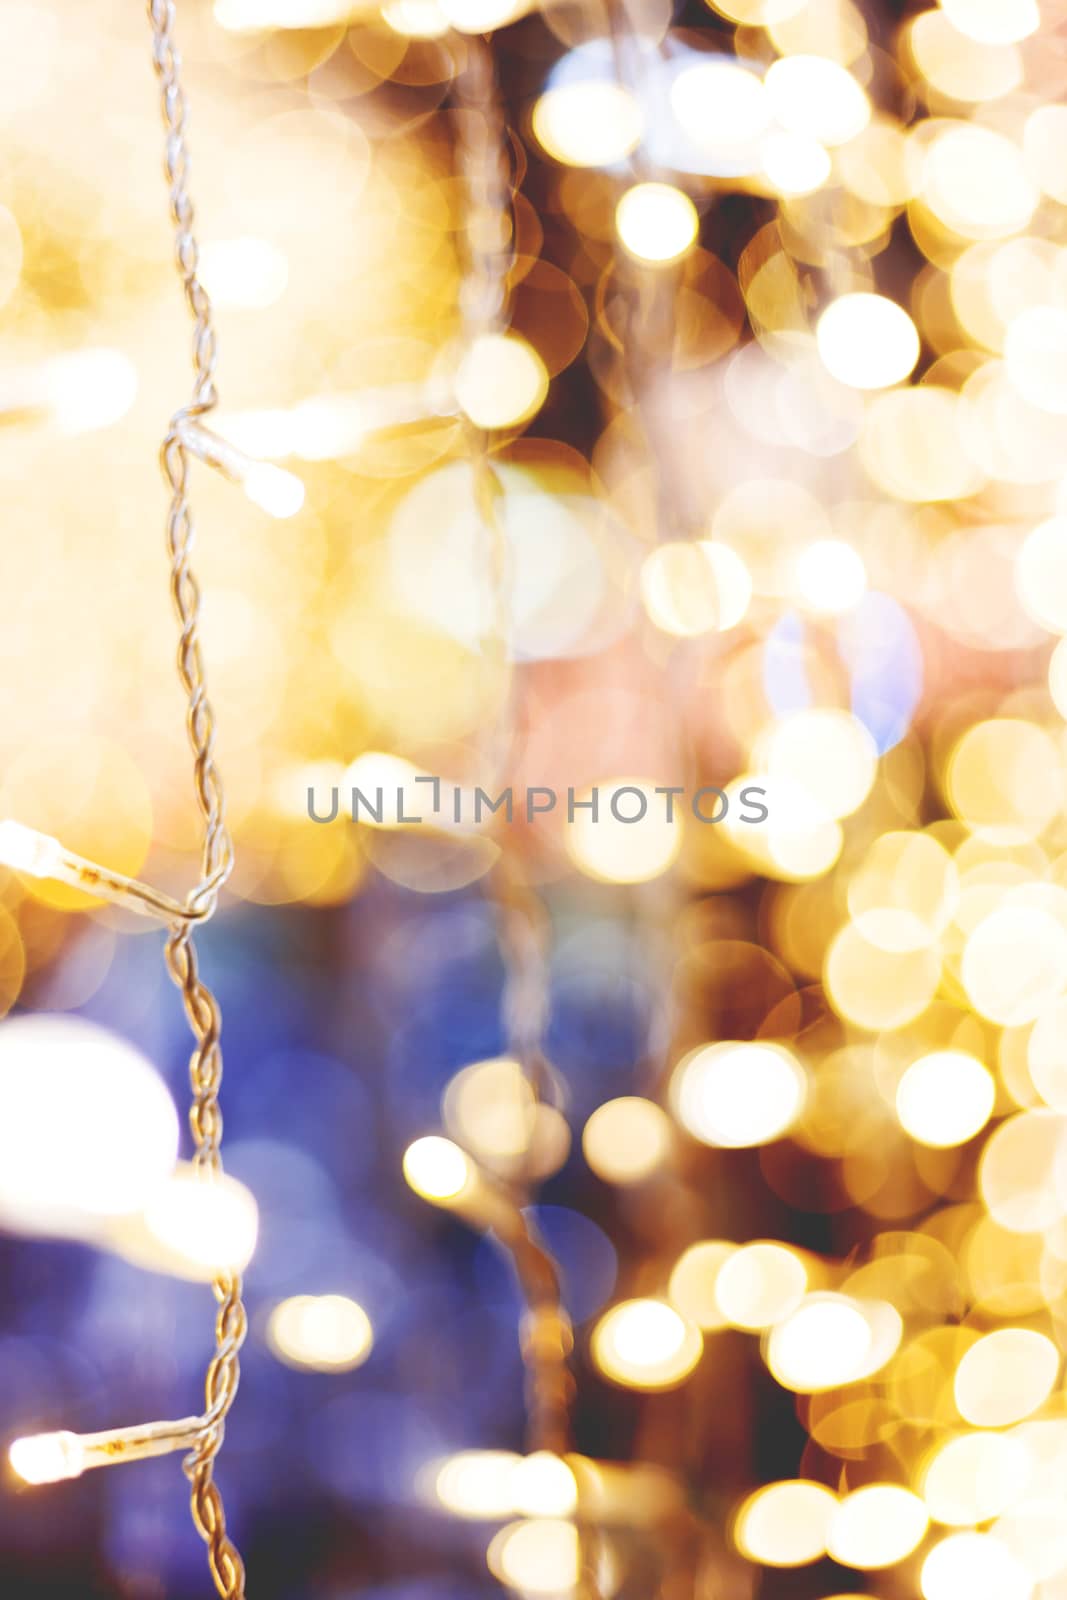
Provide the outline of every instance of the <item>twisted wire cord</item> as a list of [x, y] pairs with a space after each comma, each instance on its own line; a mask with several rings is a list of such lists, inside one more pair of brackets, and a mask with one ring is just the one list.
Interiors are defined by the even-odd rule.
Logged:
[[[512, 176], [506, 156], [508, 137], [489, 41], [473, 35], [464, 41], [465, 59], [453, 93], [459, 116], [457, 164], [466, 191], [465, 272], [459, 295], [464, 349], [483, 335], [503, 333], [508, 324], [509, 276], [514, 260]], [[564, 1303], [558, 1265], [527, 1211], [517, 1201], [493, 1228], [494, 1237], [510, 1258], [526, 1309], [519, 1337], [526, 1379], [527, 1449], [564, 1455], [572, 1449], [572, 1407], [575, 1385], [570, 1366], [574, 1335]], [[540, 899], [532, 892], [508, 852], [504, 851], [489, 877], [489, 895], [495, 907], [506, 974], [502, 1014], [508, 1050], [518, 1062], [538, 1104], [558, 1102], [558, 1088], [542, 1049], [547, 1018], [549, 920]], [[491, 637], [502, 671], [509, 673], [510, 689], [504, 706], [501, 746], [514, 736], [515, 684], [509, 650], [512, 628], [512, 566], [503, 519], [504, 486], [493, 460], [488, 432], [467, 422], [467, 444], [472, 467], [475, 504], [487, 539], [492, 606]], [[596, 1593], [586, 1564], [581, 1586], [586, 1596]]]
[[[217, 403], [215, 376], [217, 345], [210, 300], [199, 278], [199, 257], [188, 185], [187, 108], [180, 75], [181, 63], [174, 36], [174, 0], [147, 0], [165, 133], [165, 161], [177, 267], [193, 323], [193, 399], [173, 416], [161, 448], [161, 465], [171, 496], [166, 526], [172, 603], [179, 622], [178, 675], [187, 698], [187, 733], [193, 756], [195, 793], [204, 828], [201, 880], [186, 904], [206, 921], [234, 864], [222, 782], [214, 757], [216, 719], [207, 693], [200, 641], [200, 590], [190, 562], [195, 528], [188, 500], [188, 458], [181, 431], [183, 424], [210, 411]], [[212, 1283], [216, 1301], [215, 1350], [206, 1373], [204, 1428], [183, 1466], [191, 1486], [191, 1506], [194, 1523], [207, 1548], [211, 1573], [221, 1600], [245, 1600], [245, 1573], [241, 1556], [227, 1533], [223, 1502], [214, 1478], [215, 1461], [224, 1438], [225, 1421], [239, 1384], [239, 1353], [248, 1328], [240, 1275], [225, 1272]], [[223, 1172], [220, 1150], [223, 1126], [219, 1102], [222, 1068], [220, 1011], [214, 995], [200, 977], [191, 924], [174, 926], [166, 947], [167, 969], [180, 992], [194, 1041], [189, 1067], [192, 1096], [190, 1123], [194, 1144], [194, 1164], [207, 1181]]]

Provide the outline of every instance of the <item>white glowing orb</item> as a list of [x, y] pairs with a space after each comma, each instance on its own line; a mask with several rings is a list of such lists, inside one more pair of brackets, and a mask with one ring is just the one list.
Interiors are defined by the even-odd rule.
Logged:
[[6, 1112], [0, 1122], [0, 1213], [16, 1227], [64, 1230], [82, 1220], [138, 1211], [173, 1171], [178, 1147], [178, 1117], [167, 1087], [152, 1065], [131, 1045], [97, 1025], [67, 1016], [36, 1015], [7, 1020], [0, 1024], [0, 1095]]

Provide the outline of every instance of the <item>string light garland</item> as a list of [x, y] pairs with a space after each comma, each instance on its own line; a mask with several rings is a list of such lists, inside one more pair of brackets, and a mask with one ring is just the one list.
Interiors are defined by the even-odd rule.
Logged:
[[[227, 1134], [264, 1207], [259, 1427], [278, 1440], [241, 1484], [252, 1571], [286, 1539], [312, 1591], [485, 1577], [522, 1596], [898, 1592], [1020, 1600], [1063, 1584], [1065, 1182], [1067, 543], [1062, 56], [1055, 3], [946, 0], [913, 13], [868, 0], [712, 0], [669, 16], [651, 0], [561, 8], [485, 0], [220, 0], [191, 16], [191, 52], [218, 70], [214, 178], [236, 228], [195, 274], [227, 314], [250, 386], [238, 412], [185, 408], [165, 454], [170, 492], [204, 464], [238, 487], [207, 604], [213, 688], [236, 735], [226, 764], [240, 868], [230, 892], [261, 907], [229, 945], [237, 978], [273, 1003], [240, 1008], [242, 1073]], [[151, 574], [125, 524], [132, 456], [124, 423], [155, 406], [157, 299], [129, 130], [119, 115], [82, 151], [109, 61], [122, 72], [128, 16], [101, 53], [90, 21], [44, 1], [9, 8], [11, 179], [0, 194], [0, 300], [11, 337], [0, 397], [13, 532], [1, 554], [10, 618], [0, 817], [0, 881], [0, 1005], [35, 1012], [0, 1025], [0, 1218], [6, 1231], [86, 1243], [80, 1299], [65, 1269], [29, 1273], [48, 1245], [4, 1243], [14, 1471], [42, 1483], [179, 1450], [195, 1478], [237, 1360], [233, 1270], [256, 1241], [251, 1189], [175, 1158], [178, 1123], [165, 1085], [127, 1039], [156, 1006], [114, 909], [163, 928], [193, 1020], [197, 1145], [217, 1155], [217, 1011], [190, 968], [195, 930], [214, 912], [222, 847], [187, 900], [145, 882], [148, 844], [183, 839], [150, 670]], [[64, 1356], [114, 1369], [154, 1314], [166, 1324], [129, 1379], [165, 1380], [190, 1351], [169, 1282], [129, 1277], [130, 1265], [225, 1287], [218, 1375], [203, 1415], [94, 1433], [54, 1432]], [[107, 1510], [79, 1540], [109, 1593], [186, 1585], [147, 1473], [90, 1485]], [[56, 1545], [49, 1495], [31, 1497], [0, 1587], [49, 1586]], [[528, 1429], [515, 1450], [484, 1449], [512, 1425], [516, 1384], [492, 1249], [497, 1239], [519, 1277]], [[197, 608], [176, 578], [199, 784], [211, 743], [185, 632]], [[384, 1126], [400, 1128], [408, 1182], [477, 1237], [394, 1206], [400, 1164]], [[668, 774], [730, 807], [717, 822], [656, 789]], [[115, 629], [86, 616], [84, 592], [107, 558]], [[336, 803], [355, 784], [390, 797], [374, 821]], [[501, 1525], [483, 1545], [453, 1526], [434, 1549], [438, 1514]], [[533, 774], [557, 795], [543, 816], [509, 802]], [[39, 1331], [47, 1383], [21, 1383], [23, 1339]], [[472, 776], [509, 795], [506, 815], [468, 807]], [[438, 770], [465, 800], [426, 815]], [[618, 787], [649, 814], [631, 826], [605, 803]], [[753, 784], [769, 816], [750, 828], [736, 802]], [[217, 1509], [201, 1487], [194, 1509], [212, 1547]], [[254, 315], [286, 295], [275, 338]], [[215, 1549], [224, 1594], [241, 1559]], [[52, 471], [56, 436], [79, 471]], [[185, 1410], [146, 1399], [115, 1414]], [[574, 1455], [576, 1435], [618, 1461]], [[314, 497], [290, 470], [314, 462]]]
[[[216, 998], [200, 974], [192, 927], [210, 919], [233, 865], [233, 846], [226, 824], [225, 797], [215, 757], [215, 717], [206, 686], [200, 638], [200, 589], [190, 561], [195, 532], [188, 491], [190, 453], [235, 477], [234, 455], [216, 447], [199, 420], [215, 408], [217, 345], [210, 300], [199, 277], [199, 255], [188, 183], [187, 107], [176, 40], [174, 0], [149, 0], [153, 63], [158, 80], [165, 133], [165, 162], [177, 268], [193, 326], [194, 389], [191, 401], [174, 414], [161, 446], [162, 471], [171, 495], [166, 525], [172, 603], [180, 626], [177, 673], [188, 700], [187, 731], [194, 762], [195, 793], [204, 828], [200, 880], [182, 905], [159, 891], [85, 861], [48, 836], [9, 821], [0, 826], [0, 852], [7, 863], [39, 877], [51, 877], [165, 921], [170, 929], [165, 951], [168, 971], [179, 991], [195, 1044], [188, 1068], [193, 1097], [189, 1115], [194, 1144], [193, 1165], [199, 1180], [209, 1184], [222, 1178], [220, 1089], [222, 1076], [221, 1017]], [[184, 1469], [190, 1482], [193, 1521], [207, 1548], [210, 1569], [221, 1600], [244, 1600], [245, 1574], [242, 1559], [227, 1531], [223, 1501], [213, 1474], [240, 1376], [239, 1353], [248, 1328], [240, 1273], [226, 1269], [212, 1281], [216, 1301], [215, 1350], [205, 1378], [205, 1409], [201, 1416], [82, 1435], [64, 1432], [17, 1439], [9, 1449], [12, 1468], [29, 1483], [44, 1483], [77, 1476], [87, 1469], [187, 1450]]]
[[[563, 1302], [559, 1267], [531, 1216], [522, 1171], [532, 1158], [539, 1117], [554, 1082], [542, 1049], [548, 1014], [548, 917], [527, 886], [506, 841], [488, 875], [487, 893], [495, 915], [506, 977], [501, 1007], [508, 1061], [516, 1063], [515, 1089], [524, 1088], [530, 1103], [516, 1095], [515, 1114], [526, 1127], [526, 1149], [519, 1158], [519, 1170], [508, 1184], [491, 1176], [453, 1141], [433, 1135], [416, 1140], [405, 1153], [402, 1170], [414, 1191], [490, 1235], [511, 1261], [524, 1307], [519, 1343], [526, 1374], [526, 1459], [529, 1466], [560, 1473], [569, 1487], [564, 1513], [578, 1510], [577, 1480], [564, 1459], [573, 1446], [570, 1410], [575, 1385], [569, 1366], [574, 1334]], [[517, 709], [509, 655], [512, 636], [512, 561], [504, 520], [504, 486], [493, 460], [492, 428], [478, 410], [487, 387], [492, 391], [491, 367], [508, 338], [508, 278], [513, 259], [511, 184], [506, 162], [507, 137], [489, 42], [475, 35], [458, 41], [464, 63], [456, 78], [457, 162], [465, 193], [464, 269], [459, 296], [461, 323], [456, 391], [463, 409], [475, 504], [485, 539], [492, 602], [485, 642], [513, 686], [482, 750], [492, 764], [506, 757], [513, 740]], [[575, 1530], [577, 1561], [582, 1562], [583, 1539]], [[472, 370], [489, 355], [489, 366], [476, 376]]]

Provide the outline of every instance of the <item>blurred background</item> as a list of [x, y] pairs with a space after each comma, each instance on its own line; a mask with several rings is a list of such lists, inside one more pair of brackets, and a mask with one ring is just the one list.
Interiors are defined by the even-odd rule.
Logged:
[[[179, 9], [203, 275], [217, 311], [224, 475], [192, 466], [207, 666], [238, 862], [201, 957], [224, 1013], [226, 1183], [208, 1195], [189, 1181], [188, 1031], [152, 924], [69, 887], [0, 866], [0, 1432], [4, 1439], [194, 1413], [211, 1351], [212, 1271], [245, 1261], [250, 1330], [218, 1475], [256, 1600], [489, 1600], [498, 1593], [755, 1600], [1030, 1600], [1067, 1596], [1067, 1416], [1062, 1377], [1067, 1279], [1067, 104], [1067, 9], [1057, 0], [683, 0], [387, 0], [185, 0]], [[0, 812], [105, 865], [183, 894], [196, 877], [198, 832], [167, 582], [158, 440], [190, 389], [188, 321], [173, 266], [148, 22], [118, 0], [0, 2], [0, 463], [4, 492]], [[175, 1458], [32, 1488], [0, 1473], [0, 1579], [14, 1597], [193, 1600], [211, 1588]], [[471, 1173], [528, 1217], [558, 1262], [574, 1335], [572, 1428], [594, 1557], [579, 1574], [571, 1469], [527, 1453], [519, 1289], [478, 1208], [451, 1203]], [[514, 791], [514, 814], [471, 815], [473, 788]], [[386, 795], [382, 816], [352, 818], [351, 790]], [[442, 779], [443, 814], [430, 818], [419, 776]], [[530, 817], [529, 786], [560, 797]]]

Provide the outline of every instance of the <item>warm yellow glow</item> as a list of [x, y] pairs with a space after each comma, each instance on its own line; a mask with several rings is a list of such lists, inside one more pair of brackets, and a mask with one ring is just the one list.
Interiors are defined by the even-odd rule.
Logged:
[[848, 907], [857, 928], [866, 941], [890, 953], [930, 947], [948, 926], [959, 900], [959, 873], [951, 856], [937, 840], [925, 833], [887, 832], [875, 840], [848, 883]]
[[787, 131], [812, 138], [829, 147], [844, 144], [863, 130], [870, 118], [870, 105], [862, 88], [844, 67], [821, 56], [797, 54], [784, 57], [772, 63], [766, 75], [765, 86], [774, 114]]
[[798, 1479], [769, 1484], [749, 1497], [739, 1509], [733, 1532], [738, 1550], [749, 1560], [773, 1567], [795, 1567], [809, 1564], [824, 1556], [831, 1519], [838, 1499], [830, 1489], [813, 1481]]
[[126, 1041], [87, 1020], [36, 1013], [0, 1022], [0, 1092], [6, 1112], [0, 1122], [0, 1214], [15, 1227], [75, 1230], [88, 1219], [120, 1216], [140, 1210], [173, 1171], [178, 1145], [178, 1116], [166, 1085], [148, 1061]]
[[1059, 998], [1039, 1013], [1027, 1040], [1026, 1057], [1030, 1078], [1036, 1091], [1047, 1105], [1059, 1111], [1067, 1111], [1067, 1054], [1063, 1042], [1067, 1035], [1067, 998]]
[[841, 540], [828, 539], [816, 541], [805, 547], [797, 557], [795, 568], [797, 597], [808, 611], [825, 616], [844, 615], [858, 604], [867, 588], [867, 575], [863, 560], [853, 546]]
[[803, 1106], [807, 1089], [806, 1075], [796, 1058], [783, 1046], [760, 1042], [723, 1041], [691, 1051], [676, 1067], [671, 1082], [671, 1100], [678, 1117], [689, 1133], [705, 1144], [732, 1147], [762, 1145], [782, 1136], [793, 1125]]
[[511, 1491], [514, 1510], [526, 1516], [537, 1517], [566, 1517], [576, 1512], [578, 1500], [577, 1484], [573, 1472], [564, 1460], [550, 1451], [538, 1451], [518, 1461], [511, 1473]]
[[439, 1136], [426, 1136], [413, 1142], [406, 1150], [403, 1159], [403, 1170], [405, 1178], [412, 1189], [423, 1198], [435, 1202], [447, 1202], [458, 1198], [472, 1181], [473, 1168], [466, 1154], [452, 1141]]
[[848, 1494], [835, 1508], [830, 1519], [827, 1537], [827, 1554], [843, 1565], [865, 1570], [877, 1570], [904, 1560], [922, 1541], [928, 1526], [927, 1511], [921, 1499], [907, 1488], [892, 1484], [872, 1483]]
[[896, 1096], [897, 1115], [904, 1130], [919, 1143], [936, 1148], [946, 1148], [964, 1143], [975, 1136], [985, 1125], [992, 1112], [996, 1096], [996, 1085], [991, 1073], [974, 1057], [964, 1052], [949, 1050], [935, 1052], [921, 1057], [910, 1065], [898, 1084]]
[[[725, 786], [732, 807], [723, 821], [723, 830], [733, 848], [767, 877], [796, 881], [820, 877], [832, 867], [841, 851], [844, 836], [839, 822], [827, 816], [820, 800], [801, 784], [788, 778], [759, 771], [745, 774]], [[738, 810], [741, 794], [752, 784], [761, 789], [768, 817], [757, 825], [745, 825]]]
[[734, 151], [757, 140], [771, 120], [772, 112], [762, 81], [758, 74], [732, 61], [716, 59], [699, 63], [680, 72], [671, 85], [670, 98], [674, 114], [686, 132], [699, 146], [712, 151]]
[[773, 1327], [768, 1344], [767, 1360], [770, 1370], [783, 1386], [799, 1392], [814, 1392], [848, 1382], [864, 1374], [873, 1343], [872, 1330], [861, 1305], [844, 1295], [817, 1292], [806, 1297]]
[[614, 82], [591, 80], [550, 89], [540, 97], [533, 111], [533, 131], [538, 141], [548, 154], [558, 161], [577, 167], [610, 166], [621, 160], [635, 148], [641, 137], [643, 122], [640, 106], [627, 88]]
[[490, 1544], [487, 1556], [489, 1568], [500, 1581], [516, 1591], [531, 1595], [570, 1595], [578, 1581], [581, 1568], [581, 1555], [577, 1528], [572, 1522], [551, 1518], [536, 1518], [529, 1521], [510, 1524], [499, 1532]]
[[513, 1514], [515, 1510], [513, 1488], [514, 1474], [522, 1458], [514, 1452], [486, 1450], [472, 1450], [456, 1453], [439, 1466], [435, 1476], [434, 1489], [441, 1504], [453, 1514], [474, 1519], [499, 1519]]
[[244, 236], [234, 239], [205, 242], [200, 251], [200, 277], [213, 301], [218, 305], [261, 309], [273, 304], [283, 295], [288, 282], [288, 265], [285, 255], [275, 246], [263, 239]]
[[592, 1335], [592, 1353], [597, 1365], [606, 1376], [622, 1386], [645, 1390], [656, 1390], [672, 1387], [684, 1380], [699, 1362], [703, 1347], [701, 1333], [665, 1301], [654, 1299], [633, 1299], [615, 1305], [600, 1319]]
[[872, 788], [877, 771], [878, 753], [872, 736], [860, 720], [847, 711], [828, 708], [798, 711], [775, 722], [758, 742], [754, 763], [775, 780], [796, 785], [808, 793], [826, 818], [836, 819], [850, 815], [863, 803]]
[[108, 1243], [121, 1254], [145, 1267], [200, 1281], [210, 1281], [221, 1273], [243, 1271], [254, 1255], [258, 1231], [258, 1210], [255, 1198], [248, 1188], [230, 1175], [201, 1172], [188, 1163], [179, 1163], [174, 1172], [148, 1197], [141, 1212], [118, 1220], [108, 1231]]
[[[349, 801], [353, 790], [358, 790], [367, 803], [357, 800], [349, 802], [355, 807], [355, 821], [369, 827], [397, 827], [407, 825], [401, 819], [424, 818], [417, 826], [433, 820], [432, 798], [427, 785], [418, 782], [423, 775], [415, 764], [405, 758], [377, 750], [367, 750], [357, 757], [344, 769], [339, 785], [342, 795]], [[381, 810], [381, 822], [374, 813]]]
[[1043, 1108], [1006, 1118], [986, 1140], [978, 1170], [980, 1196], [996, 1222], [1013, 1233], [1028, 1233], [1046, 1230], [1061, 1221], [1067, 1209], [1059, 1197], [1057, 1179], [1062, 1164], [1063, 1128], [1062, 1117]]
[[868, 293], [849, 293], [832, 302], [820, 316], [816, 329], [817, 348], [823, 363], [834, 378], [848, 386], [863, 390], [886, 388], [900, 382], [910, 374], [919, 357], [920, 343], [915, 326], [908, 314], [894, 301], [880, 295]]
[[825, 146], [807, 134], [783, 132], [772, 133], [762, 144], [762, 170], [771, 188], [784, 197], [800, 196], [811, 193], [820, 188], [832, 174], [832, 160]]
[[937, 1449], [925, 1467], [922, 1483], [922, 1494], [932, 1520], [954, 1526], [969, 1526], [988, 1521], [1015, 1503], [1025, 1494], [1032, 1465], [1031, 1455], [1022, 1439], [1001, 1433], [974, 1432], [951, 1438]]
[[500, 1450], [471, 1450], [458, 1453], [437, 1465], [432, 1474], [432, 1491], [441, 1504], [455, 1515], [477, 1520], [500, 1520], [517, 1514], [530, 1517], [564, 1518], [570, 1516], [577, 1508], [577, 1486], [573, 1471], [561, 1457], [544, 1450], [526, 1457]]
[[1064, 140], [1067, 136], [1067, 105], [1057, 103], [1038, 106], [1030, 114], [1024, 127], [1023, 144], [1028, 173], [1045, 193], [1062, 204], [1067, 203], [1067, 175], [1064, 171], [1061, 156]]
[[12, 1469], [26, 1483], [36, 1485], [79, 1477], [84, 1467], [84, 1452], [78, 1436], [68, 1432], [55, 1432], [15, 1439], [9, 1449], [9, 1458]]
[[932, 383], [880, 392], [868, 402], [858, 448], [861, 462], [876, 485], [888, 495], [904, 501], [925, 502], [965, 498], [981, 487], [985, 477], [981, 464], [970, 454], [964, 438], [959, 396], [953, 391]]
[[490, 32], [511, 22], [523, 13], [525, 6], [524, 0], [439, 0], [441, 8], [456, 29], [463, 33], [481, 34]]
[[939, 0], [942, 9], [955, 27], [970, 38], [992, 45], [1004, 45], [1024, 39], [1036, 32], [1040, 25], [1041, 18], [1036, 0]]
[[109, 427], [130, 412], [138, 391], [138, 373], [129, 357], [119, 351], [107, 348], [87, 348], [52, 357], [45, 365], [42, 375], [43, 398], [60, 433], [73, 435]]
[[594, 811], [591, 789], [576, 796], [573, 818], [566, 823], [564, 837], [567, 852], [577, 867], [590, 876], [606, 882], [631, 883], [647, 881], [667, 871], [680, 851], [683, 833], [682, 813], [675, 806], [669, 818], [664, 796], [655, 794], [655, 785], [639, 778], [610, 778], [599, 782]]
[[393, 31], [405, 37], [428, 39], [441, 38], [450, 31], [451, 23], [436, 0], [388, 0], [381, 8], [382, 19]]
[[519, 1063], [511, 1058], [499, 1058], [475, 1063], [461, 1070], [450, 1082], [445, 1092], [443, 1108], [446, 1125], [476, 1156], [491, 1163], [495, 1160], [514, 1160], [528, 1152], [534, 1131], [538, 1108], [532, 1088]]
[[1054, 517], [1038, 525], [1028, 533], [1016, 556], [1015, 575], [1018, 594], [1028, 614], [1043, 627], [1054, 633], [1067, 634], [1067, 517]]
[[373, 1330], [367, 1314], [357, 1302], [341, 1294], [296, 1295], [279, 1303], [272, 1311], [267, 1326], [267, 1339], [274, 1353], [288, 1365], [319, 1371], [347, 1371], [361, 1365], [370, 1354], [373, 1342]]
[[736, 1249], [721, 1265], [715, 1279], [714, 1294], [723, 1320], [730, 1325], [752, 1331], [768, 1328], [785, 1316], [801, 1302], [807, 1287], [807, 1271], [796, 1253], [785, 1246], [770, 1242], [756, 1242]]
[[1034, 905], [1004, 905], [981, 920], [967, 938], [961, 964], [961, 978], [970, 1003], [978, 1013], [1003, 1026], [1014, 1026], [1033, 1021], [1067, 986], [1067, 929], [1058, 918]]
[[746, 565], [730, 547], [718, 541], [671, 541], [659, 545], [648, 554], [640, 570], [641, 595], [651, 620], [664, 632], [681, 637], [691, 637], [714, 631], [725, 632], [741, 623], [748, 610], [752, 594], [752, 581]]
[[1038, 837], [1061, 809], [1065, 800], [1062, 758], [1051, 737], [1037, 725], [1020, 719], [1006, 717], [975, 723], [963, 735], [950, 756], [946, 778], [946, 792], [954, 813], [978, 836], [999, 847], [1017, 845]]
[[950, 122], [930, 141], [923, 171], [922, 198], [941, 223], [965, 239], [1005, 239], [1027, 226], [1039, 201], [1039, 190], [1027, 173], [1020, 148], [1003, 134], [971, 123]]
[[1049, 693], [1060, 716], [1067, 720], [1067, 639], [1061, 639], [1054, 650], [1049, 662], [1048, 675]]
[[541, 357], [524, 339], [513, 333], [490, 333], [478, 336], [464, 353], [456, 375], [456, 394], [459, 405], [476, 426], [488, 429], [510, 427], [525, 421], [540, 409], [548, 390], [548, 378]]
[[652, 264], [666, 264], [677, 260], [687, 252], [697, 238], [699, 218], [694, 204], [684, 192], [671, 185], [655, 182], [638, 183], [624, 193], [617, 205], [615, 219], [619, 238], [628, 252], [640, 261]]
[[807, 0], [707, 0], [714, 11], [734, 22], [750, 26], [763, 26], [792, 17], [803, 10]]
[[1060, 1363], [1059, 1353], [1050, 1339], [1034, 1331], [1021, 1328], [1002, 1328], [985, 1335], [966, 1351], [960, 1361], [954, 1378], [954, 1394], [957, 1407], [966, 1421], [977, 1427], [1002, 1427], [1033, 1414], [1047, 1399], [1056, 1381]]
[[1040, 410], [1059, 415], [1067, 414], [1067, 377], [1064, 370], [1067, 353], [1067, 310], [1057, 306], [1041, 305], [1024, 309], [1009, 322], [1004, 345], [1004, 357], [1009, 379], [1022, 396]]
[[608, 1182], [620, 1185], [639, 1183], [656, 1171], [667, 1158], [671, 1144], [671, 1123], [662, 1108], [653, 1102], [639, 1097], [627, 1096], [606, 1102], [595, 1110], [586, 1123], [582, 1136], [582, 1147], [588, 1164], [597, 1175]]
[[244, 490], [249, 499], [269, 515], [279, 520], [285, 520], [296, 514], [304, 506], [305, 490], [301, 479], [287, 470], [265, 462], [257, 462], [250, 465], [242, 480]]
[[214, 0], [214, 17], [219, 26], [231, 32], [257, 32], [270, 29], [297, 29], [323, 27], [350, 19], [357, 8], [358, 0]]
[[910, 51], [924, 78], [938, 91], [962, 102], [982, 102], [1001, 98], [1019, 86], [1023, 76], [1021, 55], [1009, 44], [992, 45], [969, 37], [955, 26], [944, 11], [930, 10], [921, 13], [913, 20], [909, 32]]
[[684, 1251], [672, 1270], [668, 1287], [668, 1299], [683, 1316], [703, 1330], [712, 1330], [729, 1325], [716, 1299], [716, 1285], [720, 1270], [738, 1248], [735, 1244], [720, 1239], [697, 1242]]
[[831, 942], [824, 965], [824, 984], [835, 1010], [846, 1019], [872, 1031], [900, 1027], [921, 1014], [934, 998], [941, 975], [941, 952], [934, 948], [888, 950], [868, 939], [856, 924], [849, 922]]
[[960, 1600], [964, 1595], [970, 1600], [1029, 1600], [1033, 1586], [1029, 1574], [1004, 1543], [992, 1534], [967, 1532], [950, 1535], [932, 1548], [923, 1563], [920, 1575], [920, 1588], [924, 1600]]

